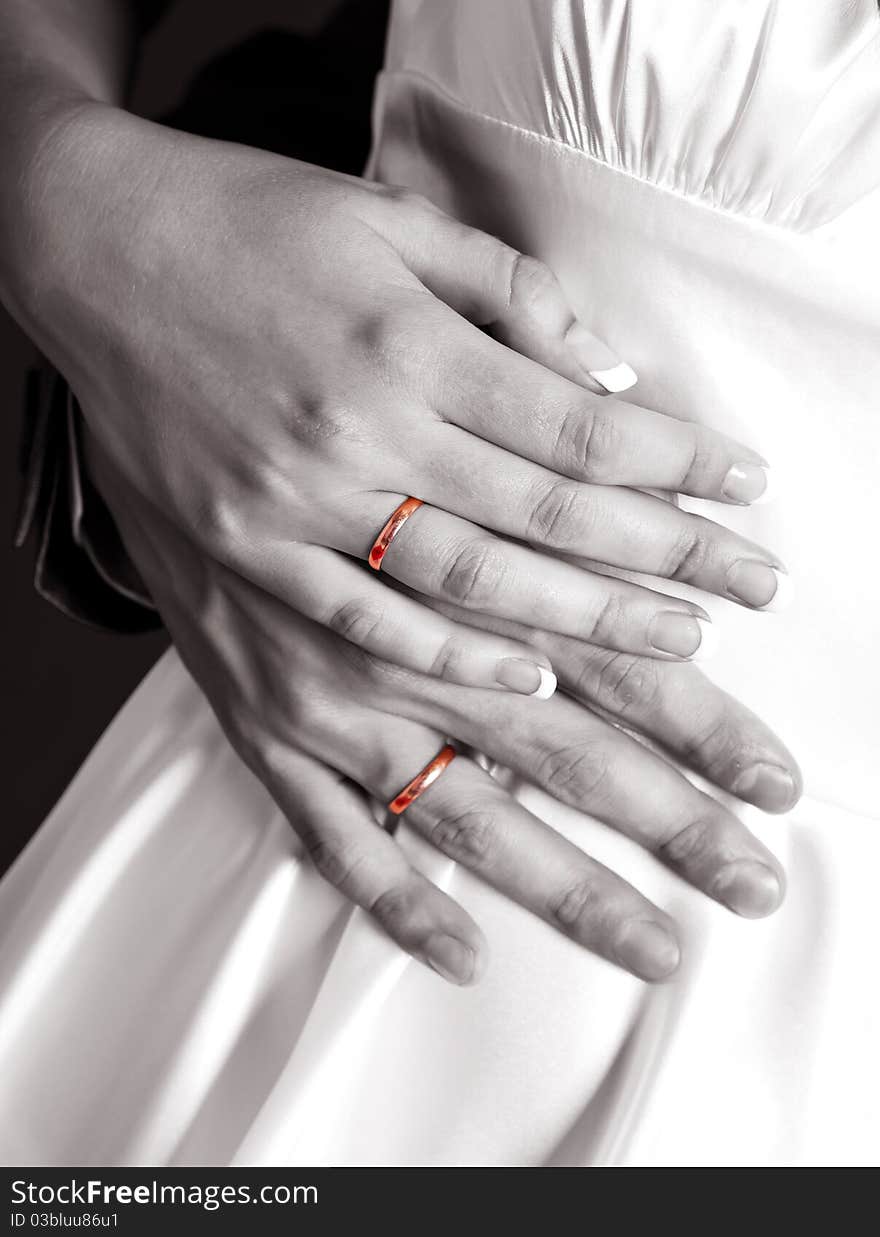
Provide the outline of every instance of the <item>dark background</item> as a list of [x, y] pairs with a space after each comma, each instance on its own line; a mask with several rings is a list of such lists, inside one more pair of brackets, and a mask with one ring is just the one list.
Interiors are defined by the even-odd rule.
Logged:
[[[369, 95], [383, 45], [384, 0], [191, 0], [179, 0], [145, 40], [132, 105], [143, 116], [170, 118], [181, 127], [271, 148], [343, 170], [360, 170], [369, 139]], [[164, 635], [117, 635], [92, 629], [63, 616], [34, 593], [31, 582], [33, 550], [12, 551], [11, 538], [19, 485], [17, 468], [24, 375], [35, 356], [31, 346], [0, 306], [0, 470], [0, 578], [3, 582], [0, 615], [0, 761], [0, 872], [7, 867], [49, 811], [104, 728], [165, 646]]]

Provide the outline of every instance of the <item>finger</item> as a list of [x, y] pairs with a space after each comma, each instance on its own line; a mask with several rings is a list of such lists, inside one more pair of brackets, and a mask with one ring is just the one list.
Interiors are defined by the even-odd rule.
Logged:
[[540, 644], [559, 659], [559, 677], [572, 695], [646, 735], [721, 788], [769, 813], [783, 813], [793, 808], [803, 792], [803, 778], [796, 761], [780, 739], [751, 710], [710, 681], [697, 667], [673, 665], [604, 650], [551, 636]]
[[[672, 920], [625, 881], [574, 846], [519, 804], [496, 781], [461, 754], [406, 811], [406, 820], [442, 852], [461, 863], [499, 891], [590, 950], [648, 981], [667, 977], [678, 965], [679, 952]], [[338, 757], [351, 767], [353, 775], [375, 793], [390, 799], [422, 766], [412, 758], [419, 743], [388, 742], [388, 728], [378, 727], [373, 734], [373, 749], [349, 750]], [[386, 767], [385, 777], [377, 777], [376, 769]]]
[[[233, 748], [262, 782], [304, 842], [319, 872], [346, 897], [370, 913], [402, 948], [454, 983], [467, 984], [480, 977], [487, 949], [481, 932], [459, 905], [413, 869], [393, 839], [378, 826], [363, 796], [319, 758], [322, 748], [329, 748], [328, 731], [336, 742], [346, 729], [336, 711], [320, 725], [315, 718], [328, 683], [339, 682], [338, 699], [345, 700], [346, 662], [338, 656], [328, 660], [326, 650], [341, 643], [219, 564], [210, 571], [214, 578], [200, 604], [163, 587], [169, 557], [190, 584], [199, 575], [200, 557], [177, 531], [169, 527], [162, 555], [153, 539], [163, 526], [160, 522], [144, 533], [144, 509], [136, 496], [125, 510], [123, 525], [128, 538], [135, 538], [137, 557], [162, 604], [162, 612], [182, 659], [203, 689]], [[350, 701], [346, 716], [353, 742], [369, 733], [370, 714]], [[294, 741], [298, 723], [313, 742], [312, 754]], [[304, 703], [294, 703], [289, 684], [297, 683]], [[424, 742], [422, 727], [410, 730]], [[192, 623], [192, 612], [200, 613], [200, 622]], [[437, 739], [426, 732], [428, 746]]]
[[568, 379], [482, 335], [438, 306], [437, 330], [443, 329], [456, 360], [453, 367], [441, 367], [429, 374], [424, 396], [439, 415], [475, 435], [573, 479], [600, 484], [663, 489], [739, 505], [767, 499], [770, 495], [767, 463], [756, 451], [710, 428], [616, 399], [597, 397]]
[[777, 735], [753, 712], [706, 677], [698, 667], [617, 653], [568, 637], [485, 615], [469, 614], [452, 606], [436, 603], [455, 621], [474, 623], [523, 642], [530, 642], [549, 657], [558, 675], [560, 685], [577, 700], [652, 740], [716, 785], [769, 813], [790, 811], [802, 794], [803, 778], [795, 758]]
[[473, 324], [491, 327], [498, 340], [478, 336], [448, 315], [437, 328], [449, 335], [454, 345], [455, 369], [440, 372], [432, 402], [436, 410], [460, 426], [569, 477], [600, 483], [666, 489], [738, 504], [755, 502], [770, 495], [766, 461], [751, 448], [708, 428], [620, 401], [599, 399], [581, 389], [585, 380], [605, 391], [620, 392], [636, 382], [636, 375], [619, 357], [578, 322], [553, 272], [545, 265], [419, 201], [407, 239], [396, 247], [413, 271], [434, 294]]
[[637, 382], [636, 374], [613, 349], [578, 322], [570, 304], [552, 271], [543, 262], [521, 253], [488, 234], [453, 219], [417, 195], [405, 195], [410, 209], [406, 235], [394, 228], [394, 245], [412, 271], [433, 294], [475, 325], [488, 327], [503, 343], [578, 383], [587, 383], [596, 391], [622, 391]]
[[556, 679], [548, 658], [528, 645], [461, 624], [392, 589], [375, 574], [340, 553], [317, 546], [297, 545], [287, 558], [283, 570], [263, 582], [277, 597], [368, 653], [409, 669], [462, 685], [514, 692], [547, 700], [555, 691]]
[[486, 944], [482, 933], [464, 909], [411, 866], [397, 844], [378, 826], [363, 795], [337, 772], [293, 747], [276, 744], [264, 749], [258, 772], [302, 840], [318, 872], [346, 897], [368, 912], [403, 950], [425, 963], [451, 982], [465, 984], [477, 981], [485, 964]]
[[770, 494], [766, 462], [757, 452], [714, 430], [620, 401], [596, 399], [582, 390], [584, 382], [603, 392], [621, 392], [636, 383], [636, 375], [620, 356], [578, 322], [572, 307], [549, 266], [447, 216], [417, 195], [406, 195], [410, 210], [406, 235], [395, 234], [395, 246], [412, 271], [440, 300], [475, 325], [490, 327], [495, 341], [466, 330], [450, 316], [439, 328], [459, 337], [454, 371], [440, 373], [433, 406], [449, 419], [494, 442], [568, 476], [593, 482], [672, 490], [741, 505], [767, 498]]
[[480, 525], [536, 546], [630, 571], [677, 580], [755, 609], [780, 609], [791, 593], [784, 565], [777, 556], [727, 528], [652, 495], [619, 486], [585, 484], [558, 475], [473, 437], [461, 435], [453, 426], [434, 426], [418, 461], [412, 462], [423, 497]]
[[[513, 618], [610, 647], [653, 656], [679, 659], [707, 653], [713, 629], [706, 613], [695, 604], [652, 591], [631, 582], [585, 570], [498, 538], [441, 509], [425, 506], [414, 513], [388, 547], [381, 568], [386, 573], [423, 594], [449, 601], [462, 608]], [[397, 495], [367, 494], [349, 502], [350, 540], [338, 548], [365, 559], [372, 539], [398, 501]]]
[[[501, 891], [581, 943], [645, 979], [665, 978], [678, 964], [678, 949], [670, 919], [629, 885], [585, 855], [517, 803], [497, 783], [462, 755], [407, 809], [407, 819], [445, 853], [470, 868]], [[358, 676], [343, 672], [338, 653], [339, 639], [293, 614], [283, 628], [288, 646], [274, 650], [288, 671], [286, 677], [272, 672], [271, 681], [296, 683], [296, 699], [285, 706], [284, 695], [266, 702], [259, 725], [273, 740], [261, 738], [254, 749], [251, 712], [243, 715], [244, 729], [226, 724], [233, 742], [295, 821], [304, 810], [310, 819], [347, 821], [336, 798], [304, 771], [294, 752], [301, 751], [337, 769], [384, 803], [390, 801], [432, 759], [442, 745], [441, 732], [397, 714], [397, 678], [402, 675], [421, 685], [433, 681], [373, 662]], [[375, 831], [385, 847], [384, 868], [375, 867], [378, 843], [371, 834], [369, 854], [350, 830], [328, 842], [327, 826], [321, 825], [312, 844], [324, 869], [346, 894], [379, 915], [394, 937], [439, 968], [449, 965], [445, 942], [439, 958], [434, 953], [434, 918], [425, 928], [424, 889], [412, 888], [399, 864], [392, 874], [387, 835]], [[479, 955], [479, 944], [455, 916], [460, 907], [443, 902], [445, 933]], [[228, 583], [247, 614], [256, 602], [256, 591], [234, 578]], [[279, 604], [270, 598], [258, 603], [256, 635]], [[495, 699], [498, 693], [452, 690], [463, 696]], [[327, 693], [335, 671], [339, 690]]]
[[459, 756], [437, 782], [407, 810], [407, 821], [439, 849], [469, 868], [501, 892], [583, 946], [641, 978], [654, 981], [668, 977], [678, 966], [679, 952], [673, 920], [629, 884], [583, 852], [528, 811], [471, 761]]
[[497, 709], [497, 697], [481, 692], [482, 701], [465, 701], [443, 685], [420, 680], [408, 699], [407, 716], [437, 726], [442, 726], [501, 763], [512, 768], [562, 802], [593, 815], [644, 846], [699, 890], [743, 916], [756, 917], [771, 913], [782, 901], [785, 880], [778, 862], [742, 822], [710, 796], [698, 790], [669, 763], [623, 732], [560, 694], [547, 704], [537, 727], [515, 698], [506, 698], [504, 710]]

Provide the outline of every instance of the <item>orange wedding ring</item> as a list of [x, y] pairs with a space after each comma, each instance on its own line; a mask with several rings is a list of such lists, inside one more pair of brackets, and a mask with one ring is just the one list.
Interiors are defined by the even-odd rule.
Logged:
[[394, 511], [380, 532], [373, 544], [368, 557], [369, 565], [378, 571], [389, 546], [409, 518], [417, 509], [423, 505], [422, 501], [413, 497], [407, 497]]
[[388, 805], [388, 810], [395, 815], [400, 815], [429, 787], [438, 779], [456, 756], [456, 751], [454, 747], [447, 744], [441, 750], [395, 797]]

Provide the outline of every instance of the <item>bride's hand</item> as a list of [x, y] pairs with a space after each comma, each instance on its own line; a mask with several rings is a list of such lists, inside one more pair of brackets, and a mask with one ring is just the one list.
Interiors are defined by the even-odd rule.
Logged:
[[[298, 614], [189, 544], [174, 526], [99, 467], [99, 482], [115, 509], [126, 543], [192, 673], [204, 690], [234, 747], [274, 797], [325, 877], [378, 920], [400, 946], [457, 983], [475, 980], [486, 958], [483, 935], [463, 908], [414, 870], [393, 838], [377, 826], [362, 790], [386, 803], [432, 758], [449, 735], [491, 755], [568, 804], [588, 812], [641, 843], [693, 885], [744, 916], [767, 915], [781, 902], [784, 878], [776, 860], [731, 812], [692, 785], [671, 763], [562, 693], [545, 702], [453, 685], [382, 662]], [[474, 762], [462, 754], [407, 811], [406, 821], [443, 851], [576, 941], [644, 979], [661, 979], [676, 969], [678, 951], [673, 920], [617, 875], [596, 862], [524, 808]], [[652, 736], [721, 786], [774, 811], [791, 806], [799, 794], [797, 769], [785, 748], [757, 718], [702, 677], [694, 666], [612, 656], [556, 636], [547, 637], [567, 688], [611, 717]]]
[[767, 481], [759, 456], [722, 435], [585, 389], [594, 375], [612, 372], [619, 359], [577, 324], [549, 270], [491, 238], [452, 220], [419, 198], [254, 150], [183, 135], [98, 104], [79, 105], [47, 136], [31, 171], [30, 212], [20, 238], [19, 315], [72, 383], [93, 432], [126, 480], [212, 557], [299, 611], [379, 656], [462, 683], [530, 692], [538, 685], [539, 666], [509, 667], [510, 656], [527, 659], [528, 650], [429, 612], [339, 554], [329, 570], [326, 547], [363, 560], [391, 511], [409, 492], [426, 501], [389, 548], [382, 570], [423, 595], [635, 654], [677, 659], [697, 654], [704, 634], [697, 605], [539, 553], [533, 546], [678, 580], [756, 607], [773, 602], [780, 564], [774, 556], [724, 528], [629, 487], [666, 489], [721, 501], [751, 501]]

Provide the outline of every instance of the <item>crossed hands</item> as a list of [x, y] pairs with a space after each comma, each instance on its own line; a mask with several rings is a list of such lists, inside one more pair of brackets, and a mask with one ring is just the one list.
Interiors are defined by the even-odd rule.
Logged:
[[[746, 505], [766, 491], [765, 463], [753, 450], [720, 434], [613, 397], [627, 367], [576, 318], [547, 268], [411, 195], [243, 147], [188, 137], [99, 104], [75, 106], [34, 171], [35, 251], [21, 305], [31, 332], [69, 379], [87, 417], [87, 462], [184, 661], [204, 690], [233, 746], [271, 792], [328, 880], [373, 914], [399, 945], [457, 983], [476, 978], [486, 945], [466, 911], [415, 871], [373, 814], [368, 797], [388, 802], [450, 739], [485, 753], [555, 796], [630, 835], [705, 894], [750, 917], [778, 906], [784, 881], [777, 861], [734, 815], [681, 774], [678, 762], [765, 811], [786, 811], [799, 797], [800, 776], [789, 752], [758, 718], [707, 680], [694, 663], [711, 639], [711, 624], [700, 606], [613, 574], [620, 570], [676, 580], [758, 610], [774, 604], [785, 571], [774, 554], [647, 489]], [[443, 851], [582, 944], [647, 980], [670, 975], [679, 961], [674, 924], [662, 910], [533, 815], [464, 752], [407, 810], [407, 820]], [[365, 564], [379, 529], [408, 494], [424, 501], [389, 544], [379, 574]]]

